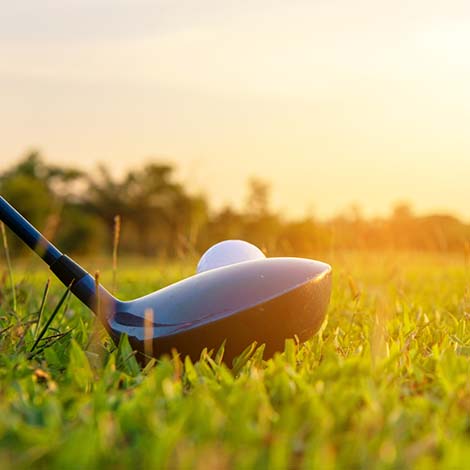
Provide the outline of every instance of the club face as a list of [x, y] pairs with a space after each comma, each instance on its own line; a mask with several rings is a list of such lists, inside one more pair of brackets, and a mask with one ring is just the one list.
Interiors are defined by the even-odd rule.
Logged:
[[262, 260], [250, 261], [217, 269], [193, 276], [147, 296], [128, 302], [116, 302], [114, 315], [109, 320], [109, 331], [116, 337], [124, 333], [128, 335], [131, 343], [137, 350], [151, 352], [155, 357], [175, 349], [181, 354], [197, 359], [203, 347], [217, 349], [225, 339], [225, 360], [229, 361], [254, 341], [266, 344], [266, 356], [283, 349], [285, 339], [297, 335], [300, 340], [305, 340], [318, 330], [324, 318], [329, 300], [331, 287], [331, 269], [329, 265], [316, 261], [294, 258], [270, 258]]

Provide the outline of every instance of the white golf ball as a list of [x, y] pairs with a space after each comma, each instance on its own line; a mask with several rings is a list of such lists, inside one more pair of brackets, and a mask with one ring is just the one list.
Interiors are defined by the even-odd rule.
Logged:
[[254, 245], [245, 241], [239, 240], [225, 240], [214, 245], [203, 254], [197, 266], [197, 273], [201, 273], [213, 269], [245, 261], [261, 259], [265, 258], [264, 253]]

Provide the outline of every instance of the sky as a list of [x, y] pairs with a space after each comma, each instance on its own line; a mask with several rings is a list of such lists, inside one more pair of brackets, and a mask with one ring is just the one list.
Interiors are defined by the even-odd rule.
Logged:
[[417, 212], [449, 212], [470, 220], [470, 1], [398, 0], [223, 1], [125, 0], [46, 0], [39, 2], [18, 0], [1, 5], [0, 31], [0, 170], [7, 168], [30, 149], [39, 149], [49, 162], [79, 166], [92, 172], [98, 162], [107, 164], [118, 175], [153, 159], [175, 163], [179, 177], [192, 191], [206, 194], [214, 207], [244, 204], [248, 177], [257, 176], [272, 183], [273, 206], [292, 218], [308, 212], [326, 218], [354, 204], [362, 207], [366, 215], [385, 215], [396, 201], [409, 201]]

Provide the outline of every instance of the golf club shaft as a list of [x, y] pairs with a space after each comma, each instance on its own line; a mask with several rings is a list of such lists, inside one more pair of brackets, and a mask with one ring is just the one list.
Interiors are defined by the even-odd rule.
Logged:
[[50, 266], [62, 256], [63, 254], [50, 242], [29, 222], [7, 202], [4, 198], [0, 196], [0, 220], [4, 222], [20, 239], [34, 251]]
[[[63, 284], [70, 288], [73, 293], [96, 313], [98, 309], [96, 284], [94, 278], [77, 263], [67, 256], [62, 253], [50, 242], [29, 222], [2, 197], [0, 195], [0, 220], [4, 222], [19, 238], [42, 258], [49, 266], [51, 270]], [[101, 286], [99, 286], [99, 295], [108, 311], [113, 300], [112, 296]]]

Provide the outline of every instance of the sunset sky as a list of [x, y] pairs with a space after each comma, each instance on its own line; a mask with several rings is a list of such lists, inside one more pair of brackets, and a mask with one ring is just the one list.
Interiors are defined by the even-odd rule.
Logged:
[[0, 170], [4, 169], [31, 148], [38, 148], [49, 160], [93, 169], [97, 162], [105, 162], [118, 173], [140, 165], [154, 156], [177, 163], [180, 179], [209, 195], [213, 205], [244, 202], [247, 178], [254, 174], [272, 182], [274, 206], [295, 217], [307, 210], [322, 216], [334, 214], [353, 203], [363, 206], [367, 214], [386, 214], [395, 201], [409, 200], [419, 213], [436, 210], [456, 213], [470, 222], [470, 1], [396, 0], [225, 1], [124, 0], [38, 1], [5, 2], [0, 15]]

